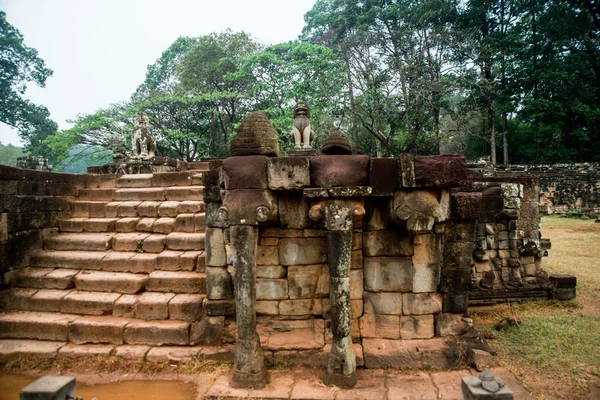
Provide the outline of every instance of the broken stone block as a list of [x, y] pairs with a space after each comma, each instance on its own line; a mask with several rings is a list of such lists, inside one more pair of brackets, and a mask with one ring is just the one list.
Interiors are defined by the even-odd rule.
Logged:
[[407, 231], [387, 230], [378, 230], [380, 231], [363, 232], [363, 252], [364, 256], [411, 256], [413, 253], [413, 246], [411, 238]]
[[434, 319], [433, 315], [421, 315], [419, 316], [401, 316], [400, 321], [400, 335], [402, 339], [428, 339], [434, 337]]
[[435, 330], [437, 336], [458, 336], [463, 334], [469, 330], [472, 326], [472, 321], [466, 318], [463, 318], [461, 314], [441, 313], [436, 315], [435, 320]]
[[224, 316], [217, 316], [213, 317], [209, 316], [205, 316], [198, 322], [192, 324], [190, 334], [190, 345], [220, 346], [222, 342], [225, 318]]
[[292, 266], [288, 267], [288, 277], [289, 295], [290, 299], [314, 298], [318, 280], [323, 270], [322, 265], [307, 265], [305, 266]]
[[408, 292], [412, 290], [412, 271], [413, 267], [409, 258], [399, 257], [364, 257], [364, 274], [365, 290], [372, 292]]
[[375, 338], [400, 339], [400, 316], [394, 315], [365, 314], [359, 319], [360, 333], [361, 337], [366, 338]]
[[462, 192], [451, 194], [451, 206], [453, 219], [462, 220], [474, 220], [480, 217], [482, 203], [482, 192], [472, 192], [470, 193]]
[[383, 314], [400, 315], [402, 312], [402, 293], [379, 293], [365, 292], [363, 297], [364, 299], [364, 312], [374, 314]]
[[412, 315], [435, 314], [441, 312], [442, 306], [442, 299], [440, 294], [436, 293], [422, 293], [418, 294], [408, 293], [404, 293], [402, 303], [404, 315]]
[[[256, 225], [260, 223], [272, 223], [278, 221], [278, 202], [276, 197], [269, 190], [247, 189], [238, 189], [236, 190], [227, 190], [223, 200], [223, 204], [218, 211], [220, 217], [230, 225]], [[210, 227], [209, 221], [208, 210], [207, 206], [207, 223]]]
[[365, 155], [330, 155], [328, 156], [318, 156], [310, 157], [310, 164], [311, 186], [314, 187], [326, 188], [339, 187], [367, 186], [368, 182], [368, 175], [369, 157]]
[[400, 186], [405, 188], [412, 187], [416, 186], [415, 178], [414, 155], [405, 153], [401, 153], [398, 157], [400, 161], [401, 176], [400, 177]]
[[477, 371], [481, 372], [493, 366], [493, 360], [492, 355], [488, 352], [483, 350], [475, 349], [470, 349], [469, 354], [469, 364], [474, 367]]
[[362, 250], [356, 250], [351, 252], [351, 269], [362, 269], [363, 267], [363, 255]]
[[280, 240], [278, 247], [279, 257], [279, 264], [284, 266], [297, 265], [322, 264], [327, 262], [327, 249], [326, 240], [323, 238], [284, 238]]
[[388, 228], [388, 210], [390, 206], [391, 199], [386, 197], [384, 198], [367, 198], [365, 204], [365, 215], [363, 219], [364, 223], [364, 229], [368, 231], [372, 231], [386, 229]]
[[391, 219], [397, 223], [406, 223], [406, 229], [412, 232], [431, 232], [436, 221], [441, 221], [442, 215], [440, 205], [437, 199], [437, 194], [435, 190], [414, 190], [410, 191], [395, 191], [391, 208]]
[[310, 165], [307, 157], [280, 157], [269, 159], [267, 166], [268, 180], [268, 185], [271, 190], [288, 190], [299, 189], [310, 186]]

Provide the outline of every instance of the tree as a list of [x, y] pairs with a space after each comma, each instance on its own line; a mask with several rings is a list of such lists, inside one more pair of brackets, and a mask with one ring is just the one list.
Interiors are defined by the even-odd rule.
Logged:
[[48, 110], [43, 106], [34, 104], [23, 97], [29, 83], [34, 83], [41, 87], [45, 86], [46, 79], [52, 75], [52, 70], [46, 67], [44, 61], [39, 57], [36, 50], [25, 45], [23, 35], [7, 21], [5, 12], [0, 11], [0, 121], [16, 129], [26, 145], [27, 150], [34, 154], [38, 154], [51, 158], [51, 151], [42, 145], [44, 138], [56, 131], [57, 125], [50, 119]]
[[14, 166], [16, 166], [17, 158], [27, 155], [27, 154], [22, 147], [18, 147], [11, 144], [5, 146], [0, 143], [0, 164]]

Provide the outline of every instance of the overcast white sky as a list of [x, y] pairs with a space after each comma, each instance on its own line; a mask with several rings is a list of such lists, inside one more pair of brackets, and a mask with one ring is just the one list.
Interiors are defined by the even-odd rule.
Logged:
[[[28, 87], [27, 96], [33, 102], [47, 107], [60, 129], [69, 128], [66, 120], [75, 118], [77, 114], [91, 113], [110, 104], [126, 100], [144, 79], [147, 65], [152, 64], [178, 36], [196, 37], [230, 28], [234, 31], [244, 30], [263, 44], [274, 44], [296, 39], [304, 26], [303, 16], [317, 0], [0, 0], [0, 9], [6, 12], [8, 21], [24, 35], [25, 44], [38, 50], [39, 55], [55, 73], [46, 82], [46, 88], [39, 88], [33, 84]], [[21, 145], [17, 134], [7, 126], [0, 123], [0, 142]]]

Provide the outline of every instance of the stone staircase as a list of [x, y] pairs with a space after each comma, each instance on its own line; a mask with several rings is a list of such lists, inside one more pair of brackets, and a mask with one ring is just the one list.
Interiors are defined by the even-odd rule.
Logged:
[[114, 181], [112, 187], [81, 189], [72, 202], [70, 218], [60, 221], [60, 228], [45, 237], [42, 247], [31, 252], [29, 266], [8, 272], [3, 279], [9, 288], [0, 292], [0, 337], [3, 341], [28, 340], [49, 341], [71, 345], [93, 344], [162, 346], [167, 345], [186, 346], [194, 343], [190, 339], [194, 323], [201, 319], [206, 290], [204, 243], [205, 214], [202, 198], [202, 171], [131, 175], [122, 175]]

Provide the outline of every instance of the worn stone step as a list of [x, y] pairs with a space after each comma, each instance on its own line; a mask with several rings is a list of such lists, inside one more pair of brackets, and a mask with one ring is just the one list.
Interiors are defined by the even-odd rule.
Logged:
[[153, 271], [148, 277], [146, 284], [146, 289], [149, 291], [181, 293], [206, 293], [206, 274], [198, 272], [178, 271]]
[[60, 251], [69, 250], [102, 251], [110, 250], [113, 235], [108, 233], [61, 233], [63, 234], [49, 236], [44, 241], [44, 248], [47, 250], [56, 250]]
[[80, 317], [79, 315], [60, 313], [32, 312], [33, 311], [9, 311], [0, 313], [0, 338], [49, 340], [58, 341], [68, 341], [69, 335], [68, 327], [70, 323]]
[[126, 325], [124, 333], [124, 342], [128, 344], [137, 345], [141, 344], [157, 346], [172, 345], [189, 345], [189, 323], [184, 321], [166, 320], [147, 321], [141, 320], [132, 320]]
[[13, 287], [49, 289], [66, 289], [74, 287], [73, 278], [79, 271], [75, 269], [54, 269], [52, 265], [47, 265], [46, 268], [29, 267], [17, 269], [7, 272], [4, 276], [4, 283]]
[[71, 291], [68, 290], [11, 288], [0, 292], [0, 305], [3, 309], [8, 310], [36, 311], [49, 312], [59, 312], [62, 299]]
[[33, 267], [56, 268], [62, 269], [95, 270], [101, 269], [100, 263], [107, 254], [106, 252], [80, 251], [59, 251], [39, 250], [32, 253], [30, 259], [30, 265]]
[[167, 249], [174, 250], [205, 250], [205, 233], [194, 233], [174, 232], [167, 235], [165, 239], [165, 245]]
[[138, 207], [143, 203], [140, 201], [114, 201], [106, 204], [105, 209], [105, 215], [108, 217], [138, 217]]
[[74, 218], [78, 217], [91, 218], [101, 218], [105, 217], [105, 209], [106, 205], [110, 203], [110, 201], [102, 201], [80, 200], [75, 200], [70, 202], [71, 208], [71, 216]]
[[121, 176], [116, 180], [116, 184], [117, 188], [139, 188], [152, 187], [153, 174], [126, 174]]
[[21, 339], [5, 339], [0, 341], [0, 362], [4, 363], [19, 357], [25, 359], [34, 357], [35, 358], [52, 358], [56, 357], [58, 350], [67, 343], [64, 341], [44, 341]]
[[110, 201], [114, 200], [115, 196], [115, 190], [117, 189], [111, 188], [82, 188], [78, 190], [78, 200], [103, 201]]
[[72, 322], [69, 326], [69, 334], [70, 342], [77, 344], [85, 344], [89, 343], [98, 344], [104, 343], [115, 344], [123, 344], [123, 336], [125, 327], [130, 321], [130, 319], [110, 316], [84, 316]]
[[69, 219], [60, 221], [60, 230], [63, 232], [71, 232], [75, 233], [80, 232], [114, 232], [118, 218], [71, 218]]
[[145, 187], [141, 188], [129, 188], [117, 189], [115, 192], [115, 200], [120, 201], [162, 201], [166, 200], [165, 189], [160, 187], [156, 188], [150, 187]]
[[165, 189], [165, 196], [167, 200], [174, 201], [203, 201], [203, 186], [180, 186], [178, 187], [169, 187]]
[[114, 303], [121, 295], [120, 293], [98, 292], [79, 291], [73, 290], [62, 299], [60, 311], [64, 313], [90, 315], [111, 315], [112, 313]]
[[137, 274], [117, 272], [93, 271], [83, 271], [75, 276], [74, 281], [76, 289], [82, 291], [105, 292], [113, 292], [127, 294], [134, 294], [144, 290], [146, 281], [148, 277], [146, 274]]

